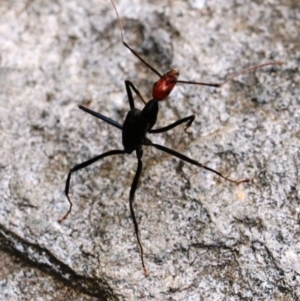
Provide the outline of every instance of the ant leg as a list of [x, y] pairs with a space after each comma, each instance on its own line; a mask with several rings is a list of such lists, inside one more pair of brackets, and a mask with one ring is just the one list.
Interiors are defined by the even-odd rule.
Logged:
[[145, 105], [146, 105], [146, 103], [142, 96], [138, 90], [133, 84], [133, 83], [128, 80], [125, 80], [125, 84], [128, 97], [130, 106], [130, 109], [133, 109], [134, 107], [134, 103], [132, 93], [130, 88], [132, 88], [138, 97], [142, 100]]
[[145, 276], [147, 277], [149, 275], [146, 267], [144, 261], [144, 254], [143, 249], [139, 236], [139, 231], [138, 226], [135, 215], [134, 211], [133, 206], [134, 197], [135, 193], [138, 183], [141, 174], [142, 168], [142, 162], [141, 158], [138, 158], [138, 167], [133, 181], [131, 187], [129, 201], [131, 216], [133, 221], [135, 232], [137, 239], [138, 244], [140, 249], [141, 259], [142, 264]]
[[195, 115], [191, 115], [191, 116], [186, 117], [179, 120], [169, 125], [162, 128], [160, 128], [148, 131], [148, 133], [154, 134], [159, 133], [165, 132], [183, 123], [187, 122], [187, 123], [184, 129], [185, 132], [188, 133], [187, 130], [192, 124], [193, 123], [195, 119]]
[[65, 188], [65, 194], [70, 204], [69, 209], [65, 215], [57, 221], [61, 223], [64, 219], [66, 219], [69, 214], [71, 211], [72, 207], [72, 203], [69, 196], [69, 191], [70, 181], [72, 173], [73, 173], [94, 163], [95, 162], [105, 157], [107, 157], [113, 155], [121, 154], [125, 154], [125, 151], [123, 150], [111, 150], [86, 161], [77, 165], [70, 169], [67, 178]]
[[82, 110], [102, 120], [111, 125], [112, 125], [121, 130], [123, 129], [122, 125], [115, 121], [101, 114], [87, 108], [80, 105], [78, 107]]
[[201, 82], [185, 81], [179, 80], [175, 82], [180, 83], [189, 84], [200, 85], [209, 86], [218, 88], [220, 87], [234, 78], [238, 76], [243, 74], [248, 73], [255, 70], [266, 66], [275, 65], [281, 65], [284, 63], [281, 61], [277, 61], [273, 62], [270, 62], [254, 66], [245, 69], [235, 73], [231, 75], [221, 83], [207, 83]]
[[195, 165], [202, 168], [212, 172], [216, 174], [226, 180], [233, 183], [238, 184], [246, 182], [250, 182], [250, 179], [238, 180], [233, 180], [227, 177], [226, 177], [219, 172], [204, 165], [182, 154], [175, 151], [164, 146], [152, 143], [148, 143], [150, 142], [148, 141], [147, 145], [153, 146], [158, 149], [176, 157], [191, 164]]

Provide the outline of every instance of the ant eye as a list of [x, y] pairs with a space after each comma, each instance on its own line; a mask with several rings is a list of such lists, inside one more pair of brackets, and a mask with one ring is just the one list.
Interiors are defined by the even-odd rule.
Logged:
[[154, 88], [156, 86], [158, 82], [155, 82], [153, 85]]
[[170, 94], [171, 90], [172, 89], [168, 89], [165, 91], [167, 95]]

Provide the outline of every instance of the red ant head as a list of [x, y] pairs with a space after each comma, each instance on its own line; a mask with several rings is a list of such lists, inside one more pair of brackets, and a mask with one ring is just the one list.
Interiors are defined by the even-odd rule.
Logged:
[[171, 70], [162, 76], [158, 81], [154, 83], [152, 91], [152, 98], [158, 101], [162, 101], [163, 100], [170, 94], [177, 82], [177, 77], [179, 76], [179, 72], [175, 70]]

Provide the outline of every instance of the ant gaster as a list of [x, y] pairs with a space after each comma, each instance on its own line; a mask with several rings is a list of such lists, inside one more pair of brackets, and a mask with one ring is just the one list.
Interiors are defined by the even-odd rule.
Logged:
[[[125, 46], [147, 66], [161, 78], [153, 85], [152, 96], [154, 98], [146, 103], [140, 93], [130, 81], [126, 80], [125, 85], [129, 102], [130, 110], [127, 114], [123, 126], [117, 122], [101, 114], [79, 105], [80, 109], [100, 119], [122, 131], [122, 136], [123, 150], [112, 150], [99, 155], [75, 166], [69, 170], [65, 186], [65, 194], [69, 202], [69, 208], [66, 214], [58, 220], [61, 222], [70, 214], [72, 207], [72, 203], [69, 194], [70, 180], [73, 173], [94, 163], [106, 157], [122, 154], [131, 154], [134, 150], [138, 161], [138, 165], [131, 187], [129, 197], [129, 203], [130, 211], [134, 226], [135, 233], [139, 247], [144, 274], [149, 275], [144, 262], [144, 253], [141, 241], [139, 235], [139, 231], [133, 207], [135, 192], [137, 188], [142, 169], [143, 146], [151, 146], [191, 164], [212, 172], [232, 183], [238, 184], [251, 181], [249, 179], [239, 180], [233, 180], [223, 175], [219, 172], [200, 163], [176, 151], [152, 142], [147, 136], [147, 134], [153, 134], [162, 133], [174, 128], [186, 122], [185, 131], [191, 126], [195, 118], [194, 114], [181, 119], [169, 125], [161, 128], [153, 129], [157, 119], [158, 109], [158, 101], [164, 100], [170, 93], [177, 83], [183, 83], [219, 87], [238, 75], [251, 71], [264, 66], [271, 65], [282, 64], [282, 62], [272, 62], [255, 66], [234, 74], [220, 84], [215, 84], [186, 81], [178, 81], [179, 72], [172, 70], [163, 75], [157, 71], [143, 59], [124, 41], [121, 22], [113, 0], [111, 0], [117, 14], [121, 33], [122, 41]], [[135, 108], [131, 88], [145, 104], [142, 110]]]

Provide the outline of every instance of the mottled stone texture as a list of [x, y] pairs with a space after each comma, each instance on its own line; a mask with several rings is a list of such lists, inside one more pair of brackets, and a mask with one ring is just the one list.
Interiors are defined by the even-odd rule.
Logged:
[[[74, 206], [69, 218], [60, 225], [57, 221], [69, 208], [63, 190], [69, 167], [108, 150], [122, 148], [120, 131], [78, 109], [77, 104], [83, 104], [121, 123], [129, 107], [123, 80], [130, 79], [148, 100], [151, 96], [151, 85], [158, 77], [149, 70], [122, 45], [117, 20], [110, 1], [48, 0], [18, 1], [1, 0], [0, 5], [0, 244], [1, 251], [0, 300], [6, 300], [246, 300], [296, 300], [300, 298], [299, 186], [300, 110], [300, 46], [299, 42], [300, 12], [299, 1], [277, 0], [270, 1], [122, 0], [116, 2], [125, 28], [126, 41], [162, 73], [174, 67], [180, 72], [180, 79], [216, 82], [245, 67], [273, 60], [285, 61], [283, 66], [268, 67], [237, 78], [218, 89], [179, 84], [167, 100], [161, 104], [157, 127], [194, 113], [197, 117], [187, 136], [182, 126], [164, 134], [152, 135], [151, 140], [177, 150], [235, 179], [251, 178], [253, 182], [236, 186], [209, 172], [182, 162], [150, 147], [144, 149], [144, 167], [135, 202], [135, 208], [145, 252], [145, 261], [151, 276], [144, 277], [128, 204], [129, 189], [137, 166], [134, 154], [109, 158], [75, 174], [71, 181], [70, 191]], [[143, 108], [142, 102], [136, 98], [136, 107]]]

